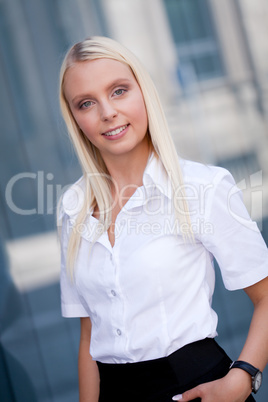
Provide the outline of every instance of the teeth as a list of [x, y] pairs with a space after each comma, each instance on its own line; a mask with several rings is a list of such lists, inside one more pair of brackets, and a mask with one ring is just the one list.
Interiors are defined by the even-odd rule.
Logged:
[[113, 130], [104, 134], [104, 135], [109, 136], [117, 135], [118, 134], [124, 130], [127, 126], [128, 125], [125, 125], [115, 130]]

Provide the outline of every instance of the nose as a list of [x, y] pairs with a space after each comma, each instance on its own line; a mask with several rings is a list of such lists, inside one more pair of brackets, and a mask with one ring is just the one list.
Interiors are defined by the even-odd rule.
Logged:
[[101, 120], [104, 121], [108, 121], [112, 120], [116, 117], [118, 113], [114, 106], [112, 102], [107, 100], [108, 101], [103, 101], [100, 106], [101, 108]]

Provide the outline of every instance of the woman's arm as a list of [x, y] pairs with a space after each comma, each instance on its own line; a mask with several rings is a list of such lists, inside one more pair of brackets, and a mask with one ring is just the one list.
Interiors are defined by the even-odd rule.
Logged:
[[86, 317], [80, 319], [81, 325], [80, 341], [78, 362], [79, 382], [79, 402], [98, 402], [99, 394], [99, 373], [97, 365], [95, 361], [93, 361], [91, 356], [89, 352], [91, 333], [91, 323], [90, 318]]
[[263, 371], [268, 361], [268, 276], [267, 278], [254, 285], [244, 289], [245, 291], [252, 301], [254, 305], [254, 312], [248, 336], [244, 347], [238, 359], [248, 361], [253, 365]]
[[[262, 371], [268, 362], [268, 276], [267, 278], [245, 289], [245, 291], [252, 301], [254, 305], [254, 311], [247, 339], [238, 360], [242, 360], [247, 362], [258, 368]], [[230, 402], [244, 402], [251, 392], [251, 376], [242, 369], [234, 368], [223, 378], [209, 383], [200, 385], [193, 389], [186, 392], [181, 396], [173, 400], [179, 400], [183, 402], [190, 401], [195, 398], [201, 398], [203, 402], [224, 402], [228, 400]]]

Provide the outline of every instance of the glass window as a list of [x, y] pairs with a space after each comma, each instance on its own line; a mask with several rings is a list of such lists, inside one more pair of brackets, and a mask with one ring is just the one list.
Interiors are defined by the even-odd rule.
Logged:
[[211, 16], [207, 0], [165, 0], [166, 11], [170, 22], [172, 32], [177, 49], [178, 57], [182, 71], [189, 69], [198, 81], [223, 76], [223, 70], [216, 37], [214, 30]]

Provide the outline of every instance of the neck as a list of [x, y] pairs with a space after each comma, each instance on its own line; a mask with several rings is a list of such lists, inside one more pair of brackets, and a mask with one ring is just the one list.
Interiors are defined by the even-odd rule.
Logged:
[[141, 186], [143, 181], [143, 175], [147, 164], [150, 151], [150, 147], [148, 141], [144, 147], [133, 154], [126, 154], [118, 156], [114, 156], [113, 158], [104, 158], [105, 163], [108, 170], [112, 178], [116, 184], [117, 189], [120, 190], [124, 187], [129, 186]]

